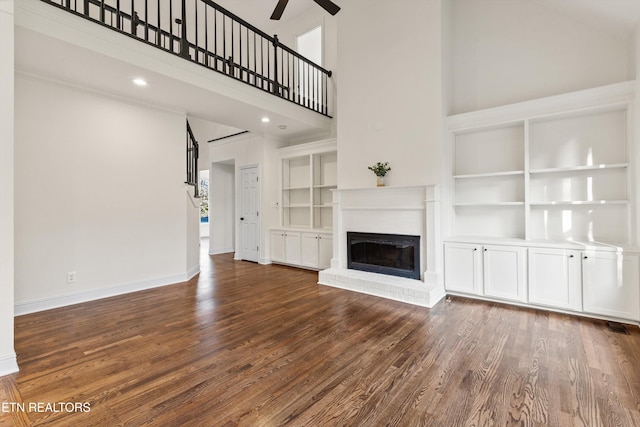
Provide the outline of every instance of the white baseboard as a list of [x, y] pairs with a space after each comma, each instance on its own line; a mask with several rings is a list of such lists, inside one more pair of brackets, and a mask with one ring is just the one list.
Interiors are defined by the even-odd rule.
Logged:
[[191, 279], [200, 273], [200, 265], [198, 265], [188, 270], [187, 275], [187, 280], [189, 280]]
[[19, 368], [18, 367], [16, 355], [15, 353], [11, 353], [0, 357], [0, 376], [3, 376], [18, 372]]
[[212, 249], [210, 247], [209, 255], [216, 255], [221, 254], [230, 253], [234, 252], [234, 250], [231, 246], [231, 248]]
[[270, 258], [260, 258], [258, 262], [261, 265], [267, 265], [272, 264], [272, 262]]
[[16, 303], [14, 307], [14, 315], [18, 316], [32, 313], [61, 307], [90, 301], [138, 291], [158, 287], [184, 282], [188, 280], [199, 272], [199, 266], [186, 273], [149, 280], [125, 284], [113, 287], [93, 290], [60, 296], [40, 299]]

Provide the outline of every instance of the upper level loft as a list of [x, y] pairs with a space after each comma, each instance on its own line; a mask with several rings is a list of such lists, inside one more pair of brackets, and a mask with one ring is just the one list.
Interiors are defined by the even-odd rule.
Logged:
[[329, 101], [331, 72], [316, 64], [280, 42], [277, 37], [269, 35], [210, 0], [41, 0], [150, 45], [171, 53], [323, 115], [330, 116]]
[[[329, 72], [305, 59], [272, 37], [250, 26], [232, 14], [226, 15], [221, 7], [216, 8], [209, 0], [184, 0], [186, 20], [182, 20], [183, 0], [26, 0], [15, 3], [15, 64], [16, 72], [74, 87], [176, 112], [181, 112], [235, 130], [242, 129], [291, 144], [329, 136], [335, 132], [335, 122], [332, 118], [336, 96]], [[274, 32], [282, 34], [285, 40], [295, 39], [295, 28], [284, 21]], [[137, 77], [143, 77], [149, 84], [138, 88], [131, 82]], [[261, 122], [265, 116], [271, 119], [269, 123]], [[183, 22], [193, 22], [192, 26], [183, 26]], [[330, 31], [334, 31], [333, 23], [329, 20]], [[309, 13], [312, 17], [316, 12], [310, 7]], [[195, 5], [192, 14], [188, 4]], [[89, 15], [84, 14], [86, 5]]]

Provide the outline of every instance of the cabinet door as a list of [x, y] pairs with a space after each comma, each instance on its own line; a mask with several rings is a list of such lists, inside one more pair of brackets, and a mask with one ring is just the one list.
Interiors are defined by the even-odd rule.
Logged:
[[445, 286], [446, 290], [474, 294], [482, 294], [481, 253], [482, 246], [478, 245], [458, 243], [445, 243]]
[[582, 261], [583, 275], [584, 312], [599, 314], [635, 321], [640, 320], [639, 257], [637, 256], [612, 253], [584, 252]]
[[318, 264], [319, 255], [318, 248], [319, 245], [318, 240], [318, 234], [314, 233], [302, 233], [301, 242], [301, 265], [308, 267], [317, 268]]
[[284, 238], [285, 234], [284, 231], [278, 230], [272, 230], [270, 234], [271, 252], [271, 260], [274, 262], [284, 262], [285, 260], [284, 254], [285, 246], [285, 242]]
[[330, 234], [320, 234], [319, 237], [318, 256], [318, 268], [323, 269], [330, 268], [331, 264], [331, 260], [333, 256], [333, 236]]
[[526, 288], [525, 259], [526, 248], [495, 245], [485, 245], [483, 251], [483, 282], [485, 295], [493, 297], [516, 301], [527, 301]]
[[547, 306], [580, 311], [582, 302], [581, 297], [581, 271], [580, 252], [560, 249], [529, 248], [528, 254], [529, 302]]
[[286, 231], [284, 238], [285, 262], [291, 264], [295, 264], [300, 265], [301, 261], [301, 247], [300, 238], [301, 236], [299, 232], [292, 232]]

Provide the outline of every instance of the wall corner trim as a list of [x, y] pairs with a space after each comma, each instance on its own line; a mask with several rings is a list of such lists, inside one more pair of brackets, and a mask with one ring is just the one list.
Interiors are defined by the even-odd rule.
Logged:
[[1, 356], [0, 357], [0, 377], [14, 373], [19, 371], [16, 354], [15, 353], [11, 353]]

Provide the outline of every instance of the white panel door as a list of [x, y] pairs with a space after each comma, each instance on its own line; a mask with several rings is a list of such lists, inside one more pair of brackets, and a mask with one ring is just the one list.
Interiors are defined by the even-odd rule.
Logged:
[[445, 287], [447, 291], [463, 292], [473, 294], [482, 294], [482, 282], [481, 245], [458, 243], [445, 243]]
[[528, 256], [529, 302], [547, 306], [580, 311], [582, 307], [581, 280], [581, 255], [580, 251], [574, 251], [561, 249], [529, 248]]
[[635, 256], [601, 252], [585, 252], [582, 259], [583, 277], [583, 293], [584, 311], [589, 313], [598, 314], [636, 321], [640, 320], [640, 290], [639, 257]]
[[259, 215], [260, 192], [259, 173], [257, 166], [245, 167], [241, 169], [241, 204], [240, 208], [241, 236], [241, 258], [244, 260], [259, 262], [259, 244], [260, 238]]
[[483, 251], [483, 277], [484, 291], [485, 295], [493, 297], [516, 301], [527, 301], [526, 289], [525, 258], [526, 249], [522, 247], [494, 245], [485, 245]]

